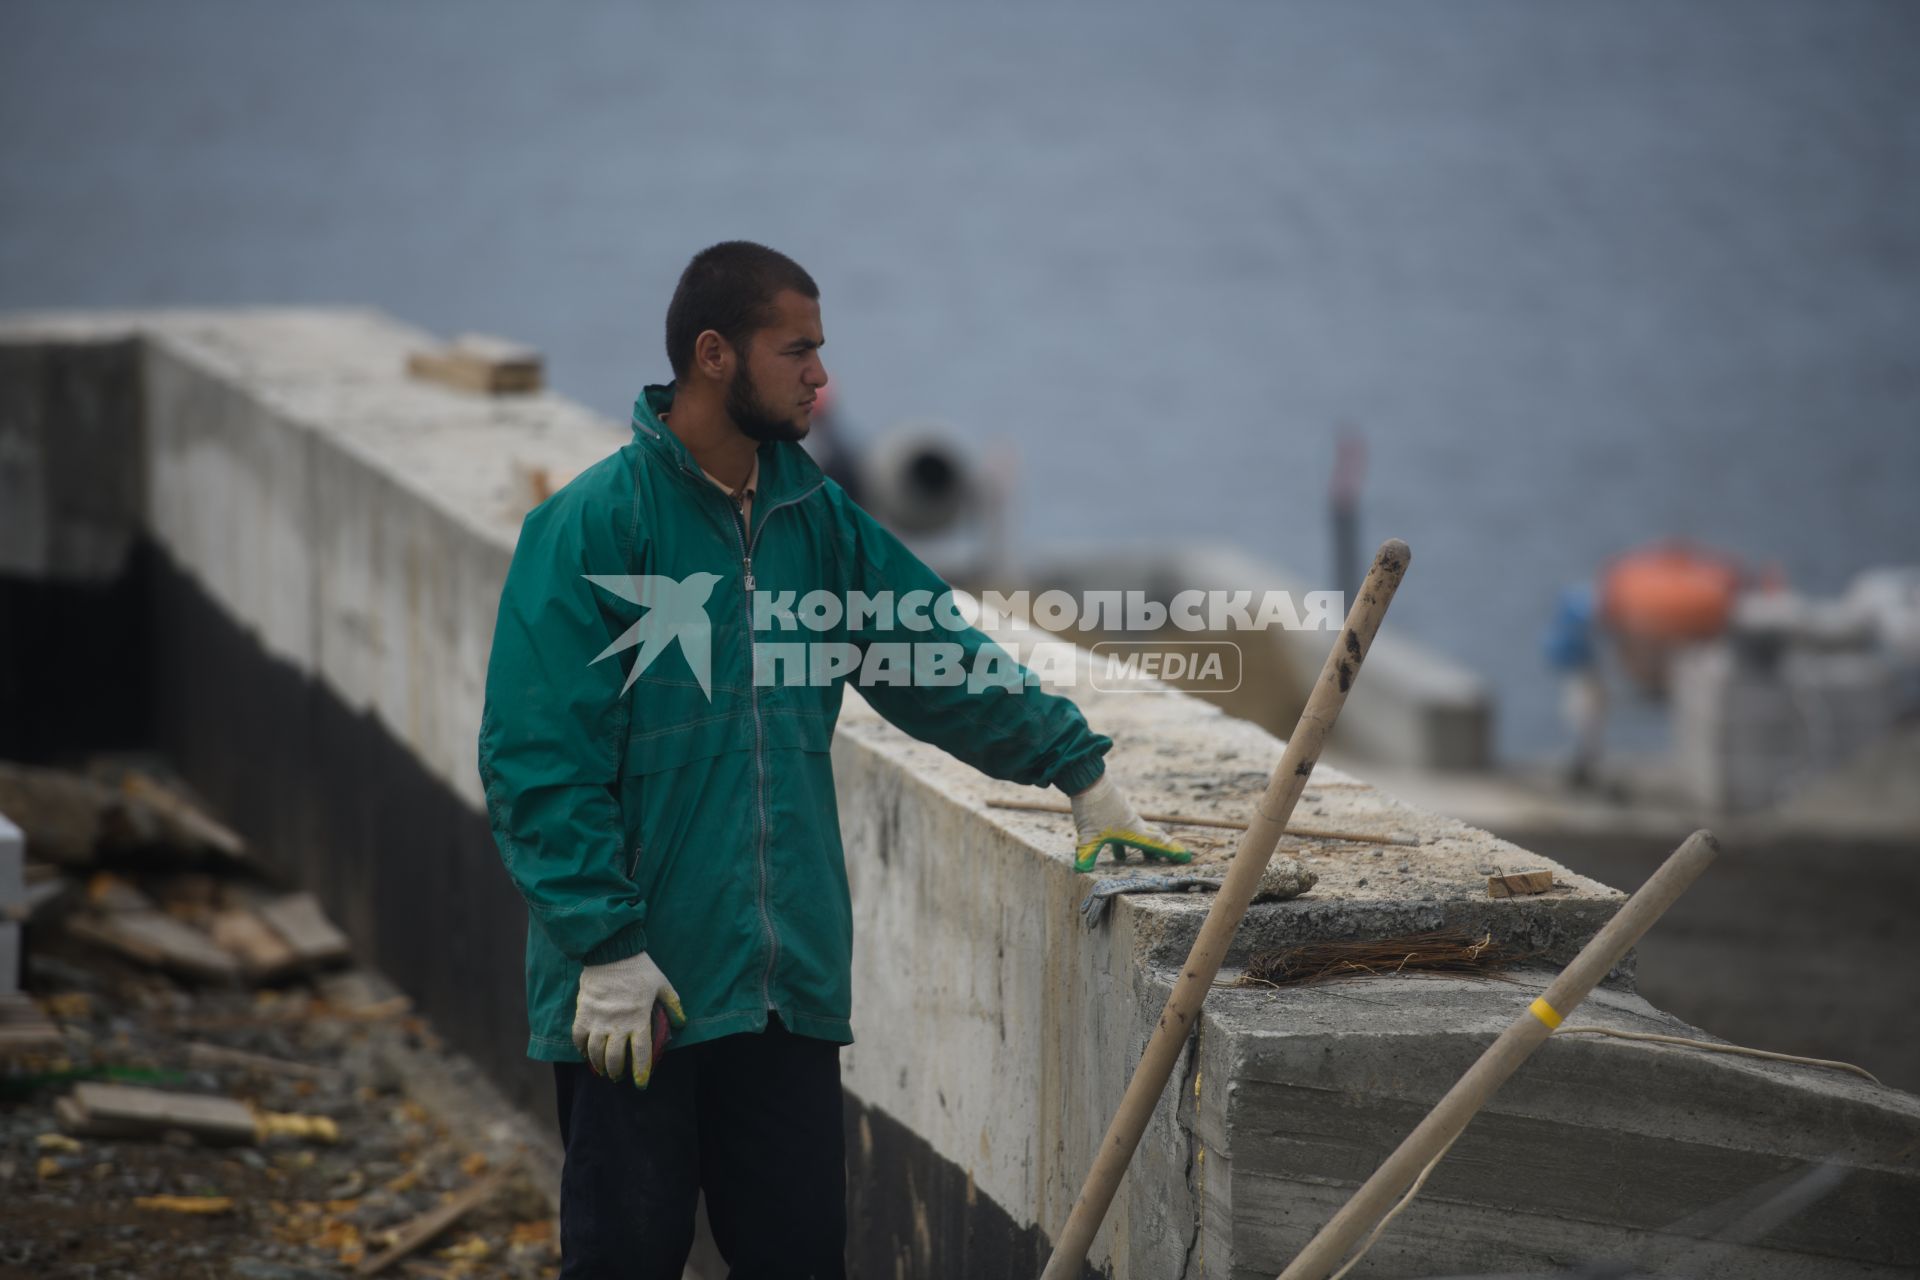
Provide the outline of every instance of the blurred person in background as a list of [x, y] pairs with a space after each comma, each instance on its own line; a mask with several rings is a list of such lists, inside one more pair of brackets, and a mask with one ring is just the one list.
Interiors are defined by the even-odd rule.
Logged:
[[1560, 674], [1562, 683], [1562, 711], [1573, 742], [1564, 775], [1569, 786], [1582, 790], [1596, 786], [1604, 744], [1608, 704], [1606, 684], [1601, 667], [1597, 630], [1596, 595], [1591, 583], [1564, 587], [1542, 642], [1548, 665]]
[[847, 437], [838, 407], [838, 396], [829, 384], [819, 388], [813, 410], [810, 430], [802, 444], [825, 474], [837, 484], [856, 505], [862, 501], [858, 454]]

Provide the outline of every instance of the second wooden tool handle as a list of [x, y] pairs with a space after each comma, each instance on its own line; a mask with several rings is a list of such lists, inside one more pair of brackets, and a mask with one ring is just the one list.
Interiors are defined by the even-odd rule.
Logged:
[[1538, 999], [1508, 1027], [1282, 1273], [1279, 1280], [1324, 1280], [1364, 1233], [1376, 1223], [1428, 1163], [1438, 1159], [1495, 1092], [1694, 881], [1718, 855], [1721, 846], [1711, 832], [1701, 829], [1687, 839], [1584, 947]]

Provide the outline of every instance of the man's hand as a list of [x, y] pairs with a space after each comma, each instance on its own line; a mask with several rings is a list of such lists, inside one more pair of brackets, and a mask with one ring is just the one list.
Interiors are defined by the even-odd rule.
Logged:
[[1076, 871], [1091, 871], [1102, 848], [1112, 846], [1116, 861], [1125, 861], [1127, 847], [1137, 849], [1148, 861], [1190, 862], [1193, 854], [1172, 841], [1162, 830], [1142, 819], [1130, 803], [1103, 775], [1091, 788], [1070, 798], [1076, 830]]
[[[628, 1070], [636, 1087], [647, 1088], [654, 1063], [665, 1050], [667, 1022], [676, 1028], [685, 1026], [686, 1018], [675, 990], [644, 951], [626, 959], [583, 967], [579, 981], [572, 1041], [596, 1072], [611, 1079]], [[665, 1009], [665, 1019], [657, 1016], [655, 1001]]]

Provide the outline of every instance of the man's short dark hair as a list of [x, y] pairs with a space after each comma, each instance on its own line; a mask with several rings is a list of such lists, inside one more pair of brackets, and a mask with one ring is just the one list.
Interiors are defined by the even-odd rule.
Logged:
[[808, 273], [789, 257], [767, 247], [748, 241], [727, 241], [712, 246], [695, 255], [680, 278], [666, 314], [666, 351], [676, 380], [685, 377], [692, 364], [695, 341], [700, 333], [710, 329], [719, 333], [739, 353], [753, 333], [771, 322], [770, 308], [775, 296], [784, 289], [795, 291], [810, 299], [818, 300], [818, 288]]

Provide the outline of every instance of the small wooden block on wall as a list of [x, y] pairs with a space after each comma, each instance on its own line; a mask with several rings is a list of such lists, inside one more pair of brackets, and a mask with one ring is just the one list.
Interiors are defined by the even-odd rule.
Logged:
[[410, 354], [407, 367], [410, 376], [477, 393], [491, 395], [540, 391], [544, 385], [544, 357], [535, 349], [487, 335], [465, 334], [444, 347]]
[[1493, 875], [1488, 877], [1487, 889], [1489, 898], [1500, 898], [1538, 894], [1553, 888], [1555, 875], [1549, 869], [1505, 875]]

